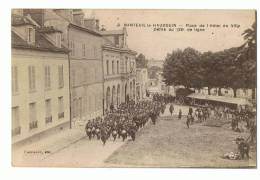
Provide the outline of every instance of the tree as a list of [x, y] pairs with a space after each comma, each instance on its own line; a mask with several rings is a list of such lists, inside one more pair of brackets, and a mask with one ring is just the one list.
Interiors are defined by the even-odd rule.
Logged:
[[201, 70], [200, 63], [200, 53], [196, 50], [192, 48], [187, 48], [183, 50], [178, 49], [173, 51], [172, 54], [168, 54], [165, 60], [163, 67], [163, 76], [167, 85], [182, 85], [186, 88], [200, 88], [202, 87], [201, 80], [202, 79], [200, 71]]
[[256, 78], [256, 66], [257, 68], [256, 61], [256, 22], [254, 22], [251, 28], [246, 29], [242, 34], [245, 40], [245, 43], [241, 46], [242, 52], [241, 52], [239, 57], [238, 60], [242, 65], [243, 69], [245, 72], [246, 87], [252, 89], [252, 99], [255, 99]]
[[136, 58], [136, 67], [139, 68], [147, 68], [148, 61], [142, 53], [140, 53]]

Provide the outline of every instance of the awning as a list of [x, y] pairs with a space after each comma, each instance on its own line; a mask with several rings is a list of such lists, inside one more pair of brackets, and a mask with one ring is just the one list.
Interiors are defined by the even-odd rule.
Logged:
[[203, 100], [214, 101], [226, 103], [240, 105], [252, 105], [252, 103], [251, 103], [246, 99], [242, 98], [238, 98], [223, 96], [218, 96], [208, 95], [196, 93], [193, 93], [189, 95], [186, 97], [197, 99]]
[[150, 87], [146, 90], [148, 90], [148, 92], [153, 93], [160, 93], [161, 92], [158, 87]]

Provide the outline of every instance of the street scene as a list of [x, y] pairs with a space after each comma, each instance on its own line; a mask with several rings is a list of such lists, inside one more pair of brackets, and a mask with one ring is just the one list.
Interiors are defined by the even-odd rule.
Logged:
[[256, 12], [252, 10], [123, 10], [61, 9], [13, 9], [11, 26], [12, 46], [12, 165], [20, 167], [104, 167], [108, 168], [113, 167], [198, 168], [256, 168], [257, 153], [256, 88]]

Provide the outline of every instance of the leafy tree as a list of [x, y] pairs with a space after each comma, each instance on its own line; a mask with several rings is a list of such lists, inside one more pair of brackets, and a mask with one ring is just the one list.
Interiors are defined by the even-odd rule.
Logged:
[[147, 68], [148, 61], [142, 53], [140, 53], [136, 58], [136, 67], [139, 68]]
[[241, 47], [242, 51], [239, 55], [238, 60], [242, 65], [243, 69], [245, 73], [246, 88], [251, 88], [253, 92], [252, 94], [252, 98], [255, 99], [256, 78], [257, 74], [256, 73], [256, 66], [257, 68], [256, 59], [256, 22], [254, 22], [251, 28], [246, 29], [242, 34], [245, 40], [245, 42]]
[[192, 48], [187, 48], [183, 50], [178, 49], [172, 52], [172, 54], [168, 54], [165, 60], [163, 67], [163, 76], [167, 85], [182, 85], [186, 87], [184, 88], [200, 88], [202, 87], [201, 80], [202, 80], [201, 73], [199, 73], [201, 69], [199, 62], [200, 62], [200, 53], [196, 50]]

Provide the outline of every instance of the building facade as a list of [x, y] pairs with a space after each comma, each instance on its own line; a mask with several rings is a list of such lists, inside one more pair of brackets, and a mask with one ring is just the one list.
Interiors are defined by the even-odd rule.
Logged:
[[12, 88], [12, 144], [20, 142], [48, 130], [54, 129], [58, 129], [69, 126], [70, 118], [69, 95], [69, 76], [68, 49], [61, 45], [61, 40], [57, 37], [61, 37], [62, 32], [51, 28], [40, 27], [29, 17], [24, 17], [22, 12], [17, 13], [14, 11], [12, 15]]
[[132, 100], [136, 101], [136, 94], [135, 90], [136, 84], [136, 66], [135, 59], [136, 53], [128, 48], [126, 43], [127, 37], [127, 33], [125, 28], [121, 30], [105, 31], [100, 31], [103, 37], [103, 59], [104, 81], [104, 101], [105, 109], [108, 110], [112, 104], [116, 108], [122, 103]]
[[137, 79], [136, 86], [136, 92], [137, 100], [144, 100], [146, 98], [146, 94], [148, 83], [148, 75], [147, 68], [137, 68], [136, 71], [136, 81]]
[[70, 77], [71, 117], [73, 124], [82, 121], [95, 118], [98, 116], [102, 115], [103, 109], [103, 81], [102, 60], [102, 37], [98, 30], [98, 23], [94, 30], [89, 27], [89, 21], [85, 19], [83, 11], [79, 9], [74, 10], [70, 9], [45, 9], [42, 13], [42, 18], [37, 18], [36, 13], [30, 12], [32, 17], [36, 16], [35, 21], [38, 21], [45, 26], [54, 27], [64, 33], [61, 38], [62, 44], [70, 49], [69, 61], [70, 63]]

